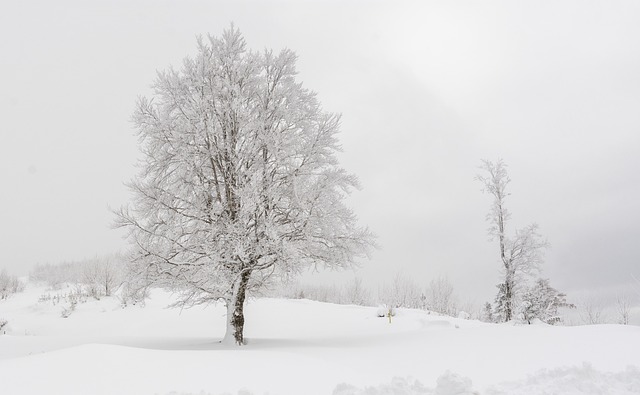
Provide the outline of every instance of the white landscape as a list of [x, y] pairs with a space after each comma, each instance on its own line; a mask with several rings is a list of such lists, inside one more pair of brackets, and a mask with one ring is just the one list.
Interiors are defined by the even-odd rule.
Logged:
[[171, 294], [158, 290], [152, 292], [144, 307], [139, 305], [123, 307], [118, 297], [104, 297], [80, 303], [68, 318], [60, 317], [65, 302], [37, 301], [43, 296], [69, 293], [68, 287], [56, 292], [43, 285], [29, 284], [25, 291], [1, 302], [1, 310], [8, 323], [0, 340], [0, 375], [3, 394], [163, 394], [243, 394], [297, 395], [302, 394], [369, 395], [574, 394], [636, 394], [640, 392], [640, 327], [619, 325], [568, 326], [491, 324], [431, 314], [421, 310], [399, 309], [391, 324], [386, 317], [377, 317], [377, 308], [323, 303], [307, 300], [260, 298], [250, 301], [247, 306], [246, 345], [241, 348], [224, 346], [219, 343], [224, 334], [226, 309], [221, 305], [180, 310], [165, 308], [172, 300]]
[[385, 0], [205, 0], [23, 1], [7, 1], [0, 9], [0, 395], [639, 395], [640, 389], [640, 1]]

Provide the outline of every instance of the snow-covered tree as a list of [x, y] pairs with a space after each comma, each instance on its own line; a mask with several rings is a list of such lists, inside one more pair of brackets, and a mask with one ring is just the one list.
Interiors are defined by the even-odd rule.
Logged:
[[531, 323], [533, 319], [538, 319], [549, 324], [555, 324], [561, 322], [561, 318], [558, 312], [558, 308], [565, 307], [574, 308], [575, 306], [566, 301], [566, 295], [558, 291], [554, 288], [550, 286], [548, 279], [539, 278], [534, 285], [528, 288], [522, 295], [522, 301], [520, 305], [520, 313], [524, 321]]
[[490, 323], [494, 322], [494, 316], [493, 307], [490, 302], [485, 302], [485, 303], [482, 308], [480, 315], [480, 319], [481, 321]]
[[499, 292], [496, 302], [500, 301], [496, 306], [504, 321], [508, 321], [512, 319], [517, 309], [519, 296], [528, 279], [534, 274], [538, 272], [543, 261], [543, 252], [548, 247], [548, 243], [542, 239], [538, 231], [538, 227], [535, 223], [515, 231], [515, 235], [511, 238], [506, 235], [506, 225], [512, 215], [505, 206], [506, 197], [508, 196], [507, 187], [511, 180], [507, 173], [505, 165], [501, 159], [495, 163], [483, 159], [481, 168], [486, 174], [475, 177], [484, 185], [484, 191], [494, 198], [489, 212], [486, 219], [491, 225], [488, 231], [490, 238], [498, 240], [500, 256], [504, 277], [503, 281], [499, 288]]
[[125, 280], [124, 278], [125, 270], [122, 262], [124, 259], [120, 254], [113, 254], [108, 256], [98, 257], [79, 263], [82, 268], [82, 282], [88, 286], [90, 294], [97, 299], [103, 295], [109, 297], [114, 292], [118, 290]]
[[232, 27], [218, 37], [199, 38], [197, 55], [185, 59], [180, 70], [170, 69], [159, 73], [154, 84], [155, 94], [151, 99], [141, 98], [133, 117], [139, 135], [143, 157], [140, 175], [129, 184], [135, 196], [133, 206], [118, 211], [118, 225], [128, 227], [130, 240], [137, 250], [134, 263], [140, 273], [155, 283], [170, 286], [182, 293], [178, 305], [188, 306], [222, 300], [227, 305], [227, 331], [223, 342], [243, 344], [244, 304], [248, 292], [259, 288], [275, 276], [295, 274], [308, 265], [343, 267], [353, 264], [356, 258], [367, 254], [374, 239], [368, 230], [357, 225], [355, 215], [344, 203], [344, 198], [357, 184], [356, 177], [340, 168], [336, 155], [340, 148], [336, 136], [339, 130], [340, 116], [323, 111], [315, 95], [296, 80], [295, 55], [291, 50], [255, 52], [248, 50], [239, 31]]
[[512, 304], [509, 299], [506, 289], [507, 287], [505, 283], [501, 283], [497, 285], [498, 291], [495, 298], [493, 308], [493, 313], [492, 315], [494, 322], [508, 322], [511, 318], [510, 313]]
[[456, 314], [456, 299], [453, 290], [453, 286], [447, 277], [440, 277], [431, 280], [426, 292], [426, 300], [428, 308], [433, 311], [442, 314], [453, 316]]
[[593, 297], [589, 296], [582, 300], [579, 304], [579, 309], [578, 309], [580, 318], [583, 324], [588, 325], [596, 325], [605, 323], [608, 319], [604, 312], [604, 304], [602, 300], [597, 300]]
[[399, 272], [397, 272], [391, 281], [383, 283], [381, 288], [378, 289], [378, 300], [383, 304], [390, 307], [420, 308], [422, 304], [420, 287], [410, 278]]
[[361, 305], [368, 305], [370, 302], [370, 293], [364, 284], [361, 277], [355, 277], [351, 282], [346, 285], [345, 292], [346, 302], [350, 304]]
[[618, 323], [624, 325], [629, 325], [631, 306], [631, 302], [629, 296], [625, 294], [620, 294], [616, 296], [616, 309], [618, 317]]
[[9, 274], [4, 268], [0, 273], [0, 299], [6, 299], [11, 295], [15, 293], [22, 292], [25, 287], [23, 283], [16, 277]]

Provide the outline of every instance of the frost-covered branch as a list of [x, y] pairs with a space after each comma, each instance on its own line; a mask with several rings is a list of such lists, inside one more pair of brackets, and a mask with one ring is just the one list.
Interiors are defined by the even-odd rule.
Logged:
[[151, 99], [141, 98], [132, 118], [137, 128], [143, 156], [140, 175], [129, 185], [136, 199], [131, 207], [118, 211], [117, 225], [128, 228], [130, 240], [137, 250], [132, 267], [150, 281], [170, 286], [181, 294], [180, 305], [187, 306], [222, 299], [232, 311], [229, 317], [235, 342], [242, 343], [243, 305], [246, 292], [260, 288], [272, 279], [296, 272], [309, 265], [340, 267], [354, 265], [358, 257], [367, 256], [374, 237], [366, 228], [358, 227], [354, 213], [344, 205], [344, 197], [357, 186], [357, 179], [339, 167], [336, 154], [340, 149], [337, 138], [340, 116], [323, 112], [315, 94], [296, 82], [295, 55], [291, 50], [255, 52], [248, 50], [240, 32], [232, 27], [220, 37], [198, 38], [198, 55], [184, 60], [181, 70], [160, 71], [154, 84], [155, 96]]

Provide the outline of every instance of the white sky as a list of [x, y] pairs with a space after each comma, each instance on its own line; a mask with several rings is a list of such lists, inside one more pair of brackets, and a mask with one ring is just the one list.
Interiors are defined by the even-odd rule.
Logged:
[[491, 201], [474, 179], [481, 158], [506, 160], [512, 180], [509, 207], [513, 214], [512, 229], [537, 221], [551, 245], [544, 271], [556, 286], [568, 292], [611, 288], [630, 282], [630, 273], [640, 274], [640, 1], [453, 2], [449, 1], [383, 2], [332, 1], [258, 2], [168, 1], [40, 1], [4, 3], [0, 15], [0, 267], [24, 275], [33, 264], [78, 259], [127, 248], [120, 232], [109, 229], [113, 217], [108, 209], [126, 203], [130, 195], [122, 183], [134, 176], [138, 145], [129, 121], [137, 95], [147, 95], [156, 70], [179, 65], [182, 58], [195, 52], [195, 35], [210, 33], [217, 35], [233, 21], [253, 49], [289, 47], [299, 54], [299, 79], [318, 93], [326, 110], [343, 113], [343, 165], [360, 177], [363, 188], [351, 200], [362, 221], [378, 234], [381, 248], [359, 274], [373, 280], [400, 270], [425, 285], [435, 275], [448, 275], [463, 298], [492, 299], [500, 275], [496, 244], [487, 242], [485, 216]]

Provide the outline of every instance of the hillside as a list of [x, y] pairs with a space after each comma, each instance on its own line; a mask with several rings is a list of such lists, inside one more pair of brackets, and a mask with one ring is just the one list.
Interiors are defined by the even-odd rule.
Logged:
[[246, 335], [249, 344], [241, 348], [226, 348], [218, 343], [224, 332], [224, 308], [220, 305], [181, 310], [165, 308], [173, 300], [170, 294], [155, 290], [145, 306], [122, 306], [116, 297], [81, 302], [67, 318], [60, 316], [64, 305], [47, 298], [56, 293], [31, 283], [26, 291], [0, 302], [0, 317], [9, 321], [0, 340], [0, 392], [4, 394], [239, 394], [297, 395], [302, 394], [440, 394], [541, 394], [546, 393], [627, 394], [640, 393], [640, 327], [609, 325], [573, 327], [557, 327], [542, 325], [487, 324], [475, 321], [430, 315], [423, 311], [401, 309], [391, 322], [377, 317], [375, 308], [326, 304], [305, 300], [259, 299], [250, 302], [246, 309]]

